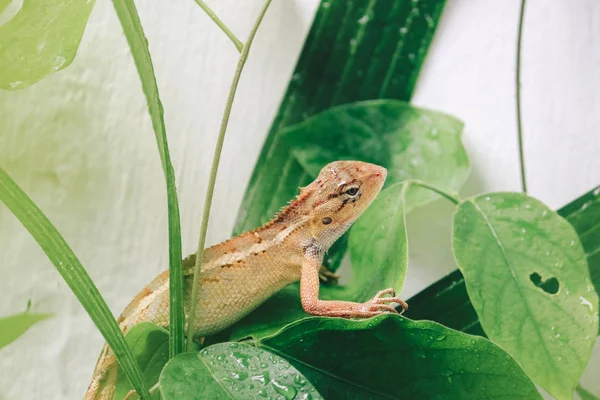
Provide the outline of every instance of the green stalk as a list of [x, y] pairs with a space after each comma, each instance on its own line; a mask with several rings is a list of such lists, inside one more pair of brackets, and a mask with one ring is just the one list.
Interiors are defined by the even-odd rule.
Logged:
[[184, 327], [185, 317], [183, 303], [183, 285], [181, 237], [179, 208], [178, 204], [174, 170], [171, 162], [163, 114], [163, 109], [159, 94], [147, 41], [133, 0], [112, 0], [127, 40], [142, 84], [143, 91], [146, 98], [160, 156], [166, 183], [168, 216], [169, 254], [169, 288], [170, 292], [169, 353], [170, 359], [183, 351]]
[[522, 36], [526, 0], [522, 0], [521, 3], [518, 29], [517, 42], [516, 67], [516, 107], [517, 127], [520, 165], [522, 192], [527, 193], [527, 188], [524, 155], [522, 125], [522, 114], [521, 109], [522, 105], [521, 100], [521, 58]]
[[214, 153], [207, 192], [204, 205], [201, 229], [196, 256], [193, 279], [192, 294], [188, 319], [188, 351], [193, 351], [194, 320], [196, 316], [196, 312], [199, 293], [199, 280], [204, 252], [206, 235], [212, 202], [214, 190], [224, 139], [230, 116], [233, 102], [241, 75], [253, 41], [257, 31], [272, 0], [267, 0], [254, 24], [240, 55], [230, 89], [225, 108]]
[[243, 49], [244, 45], [233, 33], [218, 17], [204, 2], [203, 0], [194, 0], [203, 10], [230, 39], [236, 47], [239, 52], [241, 53]]
[[412, 185], [419, 186], [426, 189], [430, 190], [442, 196], [456, 205], [460, 204], [460, 201], [456, 195], [451, 194], [440, 188], [422, 181], [414, 179], [410, 179], [405, 181], [407, 186]]

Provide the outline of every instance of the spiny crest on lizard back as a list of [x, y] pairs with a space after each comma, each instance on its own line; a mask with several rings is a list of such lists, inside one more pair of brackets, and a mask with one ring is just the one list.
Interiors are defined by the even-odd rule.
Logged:
[[259, 232], [270, 229], [278, 225], [286, 227], [285, 231], [277, 235], [283, 238], [288, 236], [296, 230], [302, 227], [309, 227], [312, 238], [319, 242], [322, 247], [327, 248], [344, 233], [377, 196], [384, 184], [387, 173], [385, 168], [372, 164], [359, 161], [336, 161], [327, 165], [321, 170], [317, 179], [307, 186], [301, 189], [300, 194], [270, 222], [256, 231]]

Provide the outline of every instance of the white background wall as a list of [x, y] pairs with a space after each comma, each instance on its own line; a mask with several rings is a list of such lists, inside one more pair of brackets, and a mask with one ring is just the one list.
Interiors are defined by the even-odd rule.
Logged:
[[[0, 92], [0, 163], [44, 210], [72, 246], [116, 314], [153, 277], [167, 266], [166, 201], [158, 154], [136, 71], [110, 1], [97, 1], [73, 66], [19, 92]], [[600, 183], [600, 140], [597, 130], [600, 118], [600, 2], [593, 0], [529, 0], [526, 18], [523, 53], [523, 105], [527, 174], [530, 193], [556, 209]], [[465, 141], [473, 166], [473, 174], [463, 193], [520, 189], [514, 98], [514, 67], [519, 1], [449, 0], [418, 85], [413, 103], [451, 113], [466, 121]], [[236, 49], [191, 0], [175, 0], [168, 2], [137, 2], [150, 45], [162, 98], [180, 197], [184, 254], [195, 251], [207, 178], [220, 118], [237, 57]], [[0, 315], [22, 311], [30, 298], [34, 310], [57, 314], [0, 352], [0, 399], [74, 399], [82, 397], [103, 341], [99, 333], [37, 245], [7, 209], [0, 204]], [[318, 0], [275, 0], [258, 34], [238, 92], [223, 155], [208, 238], [211, 244], [227, 238], [256, 158], [294, 66], [317, 5]], [[450, 206], [440, 202], [416, 211], [410, 218], [411, 264], [403, 295], [405, 299], [455, 268], [450, 251]], [[208, 2], [240, 38], [245, 38], [263, 0], [213, 0]], [[600, 370], [600, 350], [583, 381], [600, 395], [600, 383], [591, 376]]]

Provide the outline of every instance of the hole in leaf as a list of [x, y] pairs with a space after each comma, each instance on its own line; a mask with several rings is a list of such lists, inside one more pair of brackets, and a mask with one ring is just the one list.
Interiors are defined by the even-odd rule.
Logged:
[[554, 277], [552, 277], [546, 280], [542, 280], [542, 277], [537, 273], [535, 272], [530, 275], [530, 279], [534, 285], [542, 289], [547, 293], [552, 294], [556, 294], [559, 289], [559, 284], [558, 280]]

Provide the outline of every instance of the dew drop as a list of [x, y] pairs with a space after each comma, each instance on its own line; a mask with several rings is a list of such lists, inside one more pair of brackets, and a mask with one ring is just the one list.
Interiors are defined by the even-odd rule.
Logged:
[[369, 15], [365, 14], [358, 20], [358, 23], [361, 25], [363, 25], [369, 22], [370, 18]]
[[280, 394], [286, 398], [286, 400], [290, 400], [294, 399], [297, 393], [297, 390], [292, 386], [288, 386], [280, 383], [272, 379], [271, 383], [273, 386], [276, 392]]

